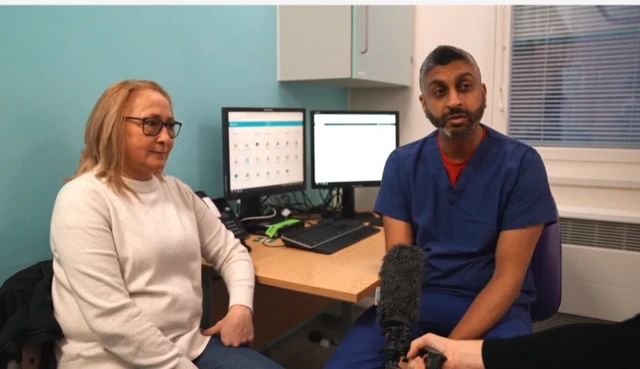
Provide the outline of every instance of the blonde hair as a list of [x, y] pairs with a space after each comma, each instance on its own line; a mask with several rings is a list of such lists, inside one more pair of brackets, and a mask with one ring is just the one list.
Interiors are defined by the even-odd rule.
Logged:
[[[96, 103], [87, 121], [84, 136], [85, 146], [81, 153], [79, 164], [73, 175], [64, 180], [69, 181], [89, 171], [95, 171], [96, 177], [105, 179], [108, 186], [118, 193], [124, 194], [128, 191], [136, 196], [135, 192], [123, 182], [122, 176], [125, 159], [125, 136], [124, 132], [125, 112], [134, 93], [141, 90], [153, 90], [163, 95], [172, 107], [171, 98], [163, 88], [155, 82], [146, 80], [123, 80], [110, 86], [105, 90]], [[157, 177], [161, 179], [163, 173], [156, 173]]]

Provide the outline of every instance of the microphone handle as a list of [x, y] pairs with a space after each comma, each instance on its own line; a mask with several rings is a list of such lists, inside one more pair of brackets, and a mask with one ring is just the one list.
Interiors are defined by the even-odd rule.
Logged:
[[443, 363], [447, 359], [445, 355], [438, 351], [434, 349], [427, 347], [423, 347], [425, 348], [420, 349], [418, 355], [424, 359], [428, 369], [441, 369]]

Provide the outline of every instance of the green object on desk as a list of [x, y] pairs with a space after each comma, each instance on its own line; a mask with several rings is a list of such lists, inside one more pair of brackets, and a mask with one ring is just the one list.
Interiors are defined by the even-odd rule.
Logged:
[[281, 222], [272, 225], [266, 230], [265, 234], [271, 238], [273, 239], [278, 230], [283, 227], [286, 226], [300, 222], [300, 219], [288, 219]]

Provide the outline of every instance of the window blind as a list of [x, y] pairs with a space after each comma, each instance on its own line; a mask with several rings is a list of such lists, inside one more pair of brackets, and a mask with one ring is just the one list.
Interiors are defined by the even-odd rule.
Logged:
[[510, 136], [536, 146], [619, 148], [640, 148], [640, 6], [513, 6], [509, 100], [509, 117], [508, 132]]

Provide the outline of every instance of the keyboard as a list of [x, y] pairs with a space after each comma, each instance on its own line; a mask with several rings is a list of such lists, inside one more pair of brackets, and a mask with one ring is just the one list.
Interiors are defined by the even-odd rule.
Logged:
[[285, 233], [281, 237], [284, 244], [289, 247], [301, 249], [324, 254], [332, 254], [359, 241], [378, 233], [380, 229], [373, 227], [364, 225], [356, 220], [344, 219], [323, 222], [298, 230]]

